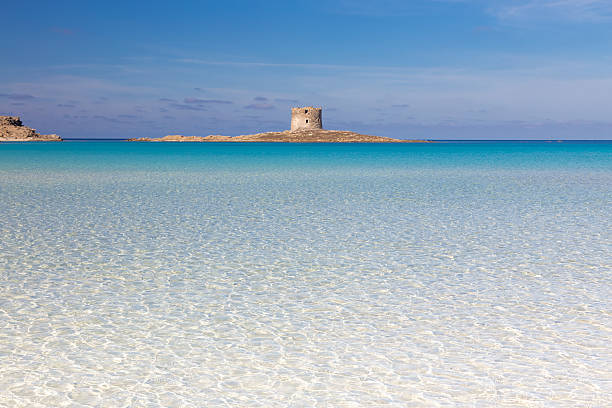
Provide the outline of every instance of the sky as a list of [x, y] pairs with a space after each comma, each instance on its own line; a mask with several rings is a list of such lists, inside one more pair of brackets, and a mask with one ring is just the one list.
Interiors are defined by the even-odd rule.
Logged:
[[121, 138], [143, 136], [228, 134], [235, 135], [288, 129], [291, 106], [322, 106], [324, 127], [408, 139], [612, 139], [612, 0], [306, 0], [142, 1], [25, 1], [3, 3], [0, 30], [0, 115], [20, 115], [26, 125], [67, 138]]

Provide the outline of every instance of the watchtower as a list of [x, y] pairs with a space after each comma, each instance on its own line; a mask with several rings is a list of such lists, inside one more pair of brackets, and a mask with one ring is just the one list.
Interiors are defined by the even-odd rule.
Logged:
[[303, 129], [322, 129], [322, 109], [309, 106], [307, 107], [298, 107], [292, 108], [291, 131]]

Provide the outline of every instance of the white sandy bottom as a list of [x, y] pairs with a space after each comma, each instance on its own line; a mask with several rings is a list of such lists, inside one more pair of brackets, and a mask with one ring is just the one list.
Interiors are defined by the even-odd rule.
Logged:
[[611, 300], [610, 174], [533, 171], [525, 173], [415, 170], [377, 171], [308, 169], [280, 174], [246, 172], [203, 174], [192, 172], [46, 174], [0, 173], [0, 202], [10, 204], [0, 217], [0, 406], [14, 407], [157, 407], [283, 407], [528, 406], [602, 407], [612, 405]]

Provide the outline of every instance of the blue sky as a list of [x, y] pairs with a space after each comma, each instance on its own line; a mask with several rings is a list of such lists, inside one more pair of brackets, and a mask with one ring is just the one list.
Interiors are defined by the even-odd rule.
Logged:
[[288, 128], [291, 106], [316, 105], [324, 107], [324, 127], [402, 138], [468, 139], [612, 139], [612, 0], [363, 0], [291, 1], [261, 0], [189, 1], [94, 1], [12, 1], [2, 5], [0, 84], [0, 114], [21, 115], [25, 123], [46, 133], [57, 133], [65, 137], [112, 137], [227, 134], [234, 135]]

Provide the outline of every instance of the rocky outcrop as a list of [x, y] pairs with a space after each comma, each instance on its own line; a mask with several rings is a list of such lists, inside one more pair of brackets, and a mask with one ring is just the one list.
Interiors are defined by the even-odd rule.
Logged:
[[128, 139], [128, 141], [155, 142], [268, 142], [291, 143], [399, 143], [422, 142], [429, 142], [422, 140], [405, 140], [376, 136], [359, 134], [354, 132], [317, 129], [305, 129], [296, 131], [270, 132], [247, 135], [233, 136], [211, 135], [203, 137], [201, 136], [192, 136], [170, 135], [159, 138], [136, 138]]
[[11, 116], [0, 116], [0, 142], [7, 141], [62, 141], [61, 137], [55, 134], [42, 135], [36, 132], [36, 130], [26, 126], [25, 127], [19, 117]]
[[172, 135], [168, 135], [160, 138], [137, 138], [127, 139], [127, 141], [135, 141], [158, 142], [207, 142], [232, 141], [233, 138], [229, 136], [216, 135], [202, 136], [192, 136]]

